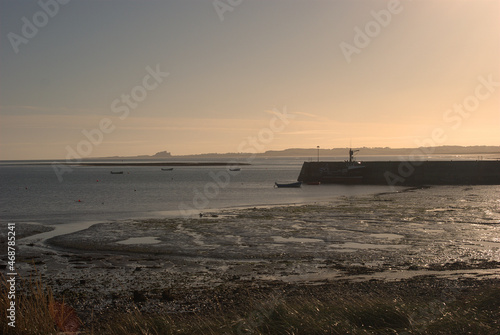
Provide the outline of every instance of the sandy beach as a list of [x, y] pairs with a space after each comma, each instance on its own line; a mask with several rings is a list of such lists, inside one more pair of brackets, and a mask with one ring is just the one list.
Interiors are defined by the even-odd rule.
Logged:
[[496, 192], [495, 187], [434, 187], [407, 190], [403, 192], [340, 198], [330, 202], [291, 206], [233, 209], [203, 213], [202, 217], [131, 220], [81, 224], [59, 232], [48, 227], [34, 224], [19, 224], [18, 257], [18, 271], [22, 276], [39, 275], [45, 284], [77, 310], [79, 316], [87, 324], [106, 317], [107, 313], [139, 310], [146, 313], [202, 312], [211, 309], [216, 301], [236, 305], [243, 303], [251, 296], [283, 294], [292, 295], [326, 291], [347, 295], [363, 292], [392, 292], [401, 296], [424, 294], [453, 296], [454, 292], [482, 285], [500, 284], [500, 216], [498, 199], [490, 197]]

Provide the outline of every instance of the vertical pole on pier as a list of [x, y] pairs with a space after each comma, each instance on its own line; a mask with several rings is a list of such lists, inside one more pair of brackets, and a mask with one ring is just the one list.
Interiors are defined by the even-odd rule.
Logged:
[[319, 163], [319, 150], [320, 146], [317, 146], [317, 160]]

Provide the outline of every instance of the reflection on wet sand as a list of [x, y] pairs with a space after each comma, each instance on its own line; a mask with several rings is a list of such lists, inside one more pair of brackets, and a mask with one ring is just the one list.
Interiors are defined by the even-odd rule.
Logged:
[[29, 244], [20, 240], [20, 255], [30, 263], [20, 264], [20, 271], [29, 272], [36, 263], [37, 270], [56, 292], [68, 290], [76, 294], [83, 294], [95, 304], [104, 306], [138, 288], [145, 291], [176, 287], [180, 289], [208, 287], [231, 283], [303, 283], [313, 284], [339, 280], [400, 280], [417, 276], [430, 275], [448, 278], [499, 278], [500, 258], [500, 212], [498, 208], [498, 187], [477, 187], [467, 188], [451, 186], [417, 189], [400, 193], [342, 198], [330, 203], [318, 203], [306, 205], [227, 210], [202, 218], [176, 218], [103, 222], [70, 234], [56, 235], [44, 242], [33, 236]]

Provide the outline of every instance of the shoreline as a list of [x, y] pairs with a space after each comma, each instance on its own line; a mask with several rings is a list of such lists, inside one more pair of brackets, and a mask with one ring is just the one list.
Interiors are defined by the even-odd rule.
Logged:
[[[200, 213], [206, 218], [221, 212], [254, 209], [271, 209], [276, 207], [293, 206], [293, 207], [317, 204], [321, 205], [330, 204], [342, 198], [349, 197], [353, 197], [374, 196], [390, 194], [396, 194], [414, 190], [429, 188], [430, 186], [413, 187], [407, 186], [394, 186], [395, 191], [388, 190], [381, 192], [380, 190], [364, 193], [344, 195], [333, 195], [289, 203], [253, 204], [222, 206], [193, 210], [189, 216], [183, 215], [179, 209], [164, 210], [139, 211], [127, 214], [127, 218], [114, 218], [112, 217], [100, 219], [71, 219], [65, 223], [52, 223], [46, 219], [38, 221], [32, 218], [23, 220], [14, 220], [10, 219], [1, 221], [8, 222], [15, 222], [22, 225], [39, 225], [56, 229], [61, 226], [71, 225], [74, 226], [84, 226], [90, 223], [98, 224], [98, 223], [123, 221], [130, 220], [142, 220], [168, 218], [176, 218], [181, 219], [192, 218], [190, 219], [198, 218]], [[359, 187], [364, 189], [372, 187], [379, 188], [379, 185], [350, 185], [351, 188]], [[64, 234], [73, 233], [71, 231]], [[331, 184], [326, 187], [331, 187]]]
[[367, 293], [380, 287], [398, 294], [413, 294], [409, 287], [415, 286], [422, 293], [431, 286], [453, 287], [458, 285], [460, 290], [500, 284], [500, 242], [496, 240], [500, 231], [500, 212], [486, 210], [485, 201], [490, 201], [494, 209], [496, 188], [482, 188], [464, 187], [407, 188], [401, 192], [339, 197], [335, 200], [289, 206], [285, 205], [211, 210], [202, 217], [192, 218], [172, 217], [110, 221], [93, 224], [79, 231], [55, 236], [42, 243], [33, 243], [23, 239], [18, 240], [19, 273], [26, 277], [30, 275], [40, 276], [43, 283], [51, 287], [56, 297], [62, 297], [81, 314], [82, 319], [91, 320], [91, 315], [100, 320], [107, 320], [110, 313], [138, 310], [142, 313], [208, 313], [215, 302], [214, 296], [230, 305], [250, 292], [250, 297], [259, 300], [265, 292], [273, 291], [321, 294], [322, 290]]

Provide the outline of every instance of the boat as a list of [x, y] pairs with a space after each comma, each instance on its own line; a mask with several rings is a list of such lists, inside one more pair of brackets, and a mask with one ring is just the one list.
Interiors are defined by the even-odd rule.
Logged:
[[355, 150], [349, 149], [349, 160], [347, 161], [345, 161], [347, 170], [347, 172], [352, 174], [354, 173], [361, 172], [364, 168], [365, 170], [365, 166], [360, 163], [362, 162], [355, 161], [354, 158], [354, 153], [359, 151], [360, 150]]
[[229, 168], [229, 171], [239, 171], [242, 169], [240, 168]]
[[161, 168], [162, 171], [171, 171], [174, 169], [172, 168]]
[[112, 171], [109, 173], [114, 174], [122, 174], [125, 172], [121, 171]]
[[308, 182], [305, 184], [310, 185], [319, 185], [322, 183], [319, 181], [310, 181], [312, 182]]
[[284, 183], [279, 183], [275, 182], [275, 188], [297, 188], [301, 187], [302, 182], [300, 181], [297, 182], [289, 183], [282, 184]]

